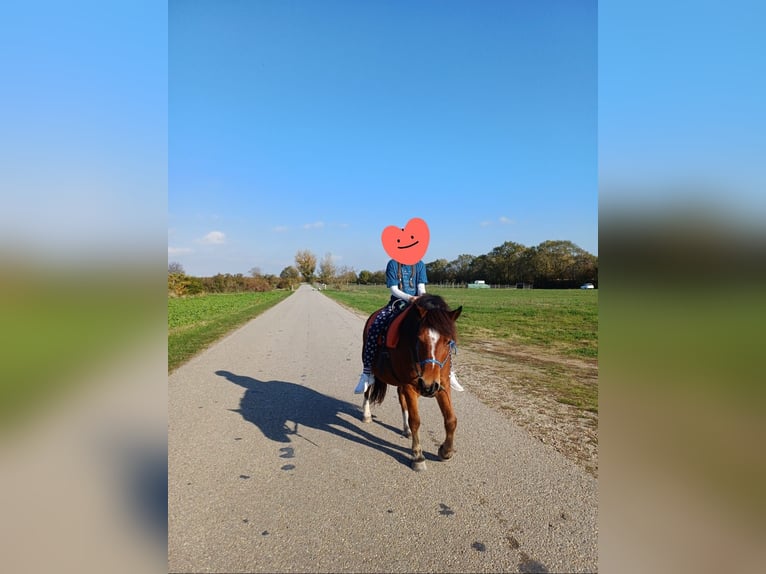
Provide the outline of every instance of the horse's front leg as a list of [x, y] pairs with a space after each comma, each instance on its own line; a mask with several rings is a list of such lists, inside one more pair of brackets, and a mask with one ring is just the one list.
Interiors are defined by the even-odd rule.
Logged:
[[441, 459], [447, 460], [452, 457], [455, 451], [454, 446], [454, 436], [457, 424], [457, 419], [454, 413], [451, 402], [451, 396], [449, 382], [446, 387], [435, 395], [443, 416], [446, 435], [444, 443], [440, 447], [438, 453]]
[[408, 410], [407, 406], [406, 399], [401, 386], [400, 385], [397, 389], [398, 398], [401, 409], [403, 422], [403, 436], [408, 438], [411, 437], [411, 430], [408, 421]]
[[418, 402], [419, 394], [413, 385], [407, 385], [403, 391], [407, 408], [412, 440], [412, 468], [417, 471], [421, 471], [426, 469], [425, 458], [423, 454], [419, 438], [420, 419], [418, 409]]

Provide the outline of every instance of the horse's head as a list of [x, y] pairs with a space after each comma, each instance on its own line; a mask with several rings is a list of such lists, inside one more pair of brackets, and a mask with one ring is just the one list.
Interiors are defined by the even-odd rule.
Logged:
[[415, 300], [415, 305], [419, 315], [415, 355], [416, 368], [418, 376], [418, 383], [422, 396], [432, 396], [443, 388], [449, 388], [449, 375], [451, 367], [451, 355], [456, 345], [457, 335], [455, 323], [462, 311], [462, 306], [451, 311], [442, 297], [426, 293]]

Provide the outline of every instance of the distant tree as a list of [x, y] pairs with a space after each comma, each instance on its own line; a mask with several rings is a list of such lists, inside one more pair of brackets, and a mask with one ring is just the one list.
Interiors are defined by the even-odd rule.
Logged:
[[168, 265], [168, 275], [176, 274], [185, 275], [185, 272], [183, 267], [180, 263], [176, 262], [170, 262]]
[[183, 274], [179, 273], [168, 273], [168, 293], [175, 297], [180, 297], [186, 294], [186, 278]]
[[490, 257], [487, 255], [480, 255], [471, 262], [469, 270], [468, 282], [472, 282], [476, 280], [483, 280], [489, 283], [498, 283], [497, 279], [497, 275], [494, 270]]
[[338, 268], [335, 275], [335, 283], [340, 284], [347, 285], [352, 283], [356, 283], [358, 279], [357, 275], [353, 268], [345, 267]]
[[255, 266], [256, 267], [252, 267], [249, 271], [249, 274], [253, 277], [259, 277], [262, 275], [261, 270], [259, 267]]
[[521, 282], [529, 284], [534, 284], [538, 274], [536, 269], [537, 251], [537, 247], [532, 247], [526, 249], [519, 259], [518, 268], [518, 273], [517, 282]]
[[359, 272], [357, 280], [359, 284], [365, 285], [371, 283], [372, 273], [367, 270], [363, 270]]
[[319, 272], [318, 277], [320, 282], [325, 283], [331, 283], [336, 275], [336, 267], [333, 260], [332, 253], [326, 253], [319, 266]]
[[370, 283], [376, 285], [380, 284], [385, 285], [386, 283], [386, 275], [384, 270], [378, 270], [380, 271], [373, 272], [370, 277]]
[[521, 264], [522, 258], [527, 248], [520, 244], [514, 242], [506, 241], [501, 245], [496, 247], [487, 255], [489, 272], [492, 275], [491, 282], [498, 284], [512, 284], [520, 281], [521, 271]]
[[469, 282], [471, 265], [476, 257], [468, 254], [460, 254], [458, 258], [449, 263], [447, 267], [447, 274], [450, 281], [458, 283], [465, 283]]
[[534, 255], [532, 259], [536, 282], [549, 287], [569, 287], [575, 285], [582, 274], [583, 263], [592, 270], [595, 266], [595, 258], [570, 241], [558, 240], [550, 240], [543, 242], [534, 248]]
[[266, 274], [259, 277], [269, 284], [270, 288], [273, 289], [277, 287], [280, 281], [280, 277], [272, 274]]
[[310, 283], [313, 282], [317, 262], [316, 257], [310, 250], [299, 250], [296, 254], [295, 259], [296, 267], [305, 281]]
[[200, 278], [194, 277], [190, 277], [186, 276], [186, 283], [185, 290], [187, 295], [194, 295], [204, 293], [205, 289], [203, 284]]
[[288, 288], [292, 290], [295, 287], [300, 283], [301, 276], [299, 271], [294, 266], [290, 266], [283, 269], [279, 276], [280, 280], [277, 286], [280, 288]]
[[438, 259], [434, 261], [426, 264], [426, 271], [428, 279], [430, 283], [445, 283], [448, 279], [447, 269], [449, 262], [445, 259]]
[[588, 282], [597, 283], [598, 277], [598, 261], [596, 257], [589, 253], [585, 252], [576, 256], [574, 266], [574, 278], [580, 284]]
[[244, 277], [241, 276], [241, 285], [237, 285], [238, 292], [243, 291], [260, 292], [271, 291], [274, 287], [267, 276]]

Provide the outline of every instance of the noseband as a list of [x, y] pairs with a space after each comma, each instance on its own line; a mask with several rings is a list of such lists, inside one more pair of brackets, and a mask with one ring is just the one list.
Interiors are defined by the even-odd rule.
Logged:
[[450, 340], [449, 345], [449, 352], [446, 358], [441, 362], [434, 358], [429, 358], [422, 360], [419, 359], [418, 346], [419, 341], [416, 341], [415, 350], [413, 354], [413, 359], [415, 364], [415, 368], [418, 378], [418, 383], [420, 390], [422, 396], [428, 397], [432, 397], [443, 388], [439, 382], [426, 389], [422, 375], [422, 367], [428, 364], [435, 364], [442, 368], [451, 360], [453, 352], [457, 353], [457, 346], [454, 340]]

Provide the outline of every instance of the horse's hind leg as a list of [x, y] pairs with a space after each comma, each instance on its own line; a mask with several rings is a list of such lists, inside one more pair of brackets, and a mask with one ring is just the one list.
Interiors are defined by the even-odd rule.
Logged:
[[408, 411], [407, 406], [406, 399], [403, 392], [401, 387], [397, 387], [398, 398], [401, 409], [403, 421], [403, 436], [407, 438], [411, 437], [411, 431], [408, 420]]
[[367, 423], [371, 423], [372, 419], [370, 405], [370, 399], [369, 397], [372, 390], [372, 385], [365, 390], [363, 397], [363, 413], [362, 422]]
[[454, 446], [454, 436], [457, 424], [457, 420], [452, 407], [449, 386], [445, 390], [437, 393], [436, 398], [443, 416], [446, 435], [444, 443], [440, 447], [438, 451], [440, 458], [446, 460], [452, 457], [455, 451]]

